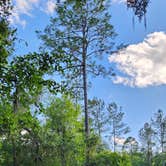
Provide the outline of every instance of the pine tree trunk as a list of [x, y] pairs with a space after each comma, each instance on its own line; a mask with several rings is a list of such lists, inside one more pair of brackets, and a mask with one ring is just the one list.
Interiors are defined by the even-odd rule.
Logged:
[[113, 123], [113, 150], [115, 153], [116, 149], [115, 148], [116, 144], [115, 140], [116, 134], [115, 133], [115, 129], [114, 120]]
[[148, 143], [148, 149], [147, 156], [148, 166], [152, 166], [152, 159], [151, 161], [152, 156], [151, 152], [152, 152], [151, 146], [149, 142]]
[[82, 56], [82, 72], [83, 82], [83, 86], [84, 102], [84, 106], [85, 122], [85, 131], [86, 147], [86, 158], [85, 165], [88, 166], [89, 164], [89, 147], [88, 143], [90, 131], [89, 133], [89, 123], [88, 108], [88, 104], [87, 87], [87, 60], [86, 62], [87, 56], [87, 51], [86, 34], [86, 18], [83, 18], [82, 23], [82, 28], [83, 40], [83, 44], [82, 51], [83, 49]]
[[161, 132], [160, 136], [161, 138], [160, 137], [161, 141], [161, 149], [163, 154], [164, 150], [164, 124], [162, 123], [160, 128]]
[[88, 102], [87, 93], [87, 80], [86, 65], [86, 58], [83, 54], [83, 84], [84, 100], [84, 106], [85, 122], [85, 135], [86, 139], [85, 137], [86, 141], [86, 165], [88, 165], [89, 161], [89, 147], [88, 143], [89, 135], [89, 123], [88, 110], [88, 106], [87, 108], [88, 103], [87, 100]]
[[88, 106], [87, 99], [87, 80], [86, 65], [86, 61], [84, 56], [83, 61], [83, 84], [84, 98], [84, 104], [85, 118], [85, 132], [87, 137], [89, 134], [89, 129], [88, 114], [88, 109], [87, 104]]
[[16, 149], [14, 140], [12, 138], [12, 150], [13, 160], [13, 164], [11, 165], [15, 166], [18, 166], [17, 160]]

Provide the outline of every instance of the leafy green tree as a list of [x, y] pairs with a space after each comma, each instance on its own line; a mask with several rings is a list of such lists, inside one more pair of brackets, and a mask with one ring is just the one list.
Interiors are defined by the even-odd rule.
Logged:
[[[7, 155], [12, 155], [11, 160], [13, 161], [9, 164], [16, 166], [22, 163], [18, 158], [19, 151], [23, 151], [24, 147], [19, 145], [23, 144], [22, 143], [19, 138], [22, 138], [20, 131], [15, 129], [20, 127], [17, 116], [25, 112], [25, 114], [29, 112], [31, 105], [35, 106], [40, 107], [38, 100], [40, 94], [42, 93], [43, 87], [47, 87], [50, 91], [56, 93], [60, 91], [63, 92], [64, 87], [58, 84], [57, 82], [44, 78], [44, 75], [48, 74], [51, 70], [52, 65], [53, 61], [49, 56], [49, 54], [40, 54], [34, 53], [23, 56], [18, 56], [8, 61], [8, 57], [12, 54], [12, 46], [14, 31], [12, 33], [8, 27], [8, 23], [4, 19], [0, 24], [1, 35], [0, 36], [0, 45], [3, 47], [0, 47], [1, 54], [0, 69], [1, 70], [0, 75], [0, 103], [2, 116], [7, 118], [0, 121], [0, 127], [2, 131], [7, 131], [7, 133], [2, 132], [4, 133], [0, 136], [5, 139], [6, 142], [2, 142], [2, 145], [8, 141], [7, 147], [10, 147], [10, 151], [12, 151], [12, 154], [10, 153]], [[32, 140], [36, 140], [35, 135], [37, 133], [31, 134]], [[32, 121], [28, 121], [29, 125], [33, 124], [33, 117]], [[7, 151], [3, 148], [2, 153]], [[58, 63], [54, 63], [54, 67], [56, 64], [58, 67]], [[34, 153], [29, 153], [27, 154], [31, 155]], [[6, 136], [6, 134], [10, 135], [12, 136]]]
[[[32, 165], [36, 164], [39, 165], [42, 163], [38, 163], [41, 157], [35, 157], [35, 154], [39, 153], [39, 145], [42, 144], [38, 142], [39, 136], [36, 129], [33, 133], [31, 130], [36, 128], [33, 125], [35, 120], [37, 126], [39, 126], [38, 122], [32, 115], [32, 110], [29, 109], [32, 108], [32, 105], [40, 109], [41, 105], [39, 102], [39, 95], [41, 94], [44, 87], [48, 88], [50, 92], [54, 92], [55, 93], [63, 91], [65, 87], [57, 82], [49, 79], [44, 78], [44, 76], [50, 74], [52, 67], [56, 68], [56, 70], [60, 71], [59, 63], [52, 59], [47, 53], [43, 54], [31, 53], [27, 55], [22, 56], [18, 56], [9, 60], [9, 56], [11, 56], [14, 50], [13, 45], [16, 38], [15, 35], [15, 31], [10, 26], [8, 21], [8, 17], [10, 14], [11, 7], [10, 1], [0, 1], [1, 12], [0, 13], [0, 54], [1, 52], [0, 61], [0, 108], [1, 106], [0, 113], [2, 116], [0, 123], [1, 138], [2, 140], [1, 144], [2, 146], [2, 165], [10, 165], [17, 166], [23, 163], [25, 165]], [[26, 122], [25, 128], [23, 128], [19, 118], [23, 117]], [[27, 139], [23, 138], [21, 132], [24, 131], [29, 134], [26, 134]], [[25, 145], [24, 140], [32, 142]], [[25, 159], [25, 154], [28, 153], [27, 159]], [[29, 161], [29, 158], [34, 159]], [[7, 156], [3, 157], [5, 153]], [[10, 159], [7, 162], [6, 159]]]
[[15, 41], [15, 30], [11, 28], [8, 21], [8, 17], [10, 16], [10, 12], [12, 7], [11, 2], [10, 0], [2, 0], [4, 1], [0, 1], [0, 56], [0, 92], [0, 100], [2, 100], [1, 97], [5, 94], [4, 91], [5, 90], [6, 90], [4, 86], [5, 80], [5, 73], [7, 72], [8, 66], [8, 62], [7, 58], [12, 54], [14, 41]]
[[133, 137], [129, 136], [131, 137], [127, 137], [123, 145], [123, 149], [127, 151], [129, 151], [129, 152], [131, 155], [136, 152], [138, 151], [138, 144], [137, 140]]
[[47, 87], [50, 91], [51, 92], [57, 93], [58, 92], [63, 91], [64, 88], [57, 82], [53, 80], [45, 78], [43, 77], [51, 71], [52, 63], [53, 63], [49, 56], [47, 53], [43, 54], [32, 53], [24, 56], [14, 58], [8, 66], [8, 69], [5, 74], [5, 80], [2, 85], [5, 89], [4, 93], [7, 95], [3, 95], [2, 98], [7, 98], [8, 100], [13, 102], [13, 108], [14, 112], [16, 112], [20, 109], [24, 109], [35, 103], [38, 99], [38, 96], [42, 93], [43, 87]]
[[122, 109], [120, 107], [119, 109], [116, 103], [112, 103], [108, 105], [107, 109], [108, 111], [109, 125], [111, 129], [110, 135], [111, 141], [113, 138], [113, 148], [114, 152], [116, 151], [116, 147], [117, 143], [116, 144], [116, 139], [120, 138], [122, 135], [127, 134], [130, 130], [128, 126], [123, 122], [124, 113], [120, 110]]
[[[82, 164], [84, 160], [84, 146], [85, 148], [83, 133], [82, 134], [83, 128], [82, 130], [83, 125], [81, 117], [80, 110], [79, 106], [77, 106], [73, 105], [73, 104], [69, 98], [65, 97], [61, 98], [57, 98], [53, 100], [48, 108], [47, 107], [45, 113], [46, 119], [46, 123], [44, 127], [44, 132], [46, 145], [47, 147], [45, 157], [45, 164], [49, 166], [50, 165], [65, 166], [69, 165], [70, 166], [77, 166]], [[49, 154], [47, 150], [51, 152]]]
[[[19, 56], [14, 58], [8, 65], [4, 74], [3, 73], [4, 77], [2, 84], [3, 91], [0, 101], [2, 103], [0, 103], [7, 115], [8, 115], [8, 110], [10, 114], [8, 118], [14, 118], [17, 123], [17, 119], [16, 117], [22, 112], [28, 112], [32, 106], [37, 109], [39, 110], [42, 105], [42, 104], [39, 99], [39, 97], [42, 93], [44, 87], [48, 88], [50, 92], [54, 92], [54, 94], [58, 92], [62, 92], [64, 89], [64, 87], [55, 81], [43, 77], [51, 71], [53, 61], [47, 53], [43, 54], [32, 53], [24, 56], [19, 57]], [[12, 148], [13, 154], [13, 165], [17, 165], [20, 164], [16, 156], [18, 152], [17, 146], [18, 138], [22, 136], [20, 132], [16, 132], [14, 137], [13, 138], [11, 143], [9, 138], [9, 141]], [[38, 135], [38, 133], [37, 132], [30, 136], [35, 136], [31, 139], [36, 141], [36, 135]], [[5, 121], [1, 121], [0, 126], [1, 124], [3, 129], [5, 127], [4, 123]], [[33, 118], [32, 121], [29, 121], [29, 125], [33, 124]], [[15, 123], [12, 123], [11, 126], [15, 127]], [[12, 132], [12, 128], [9, 128], [9, 132]], [[35, 145], [39, 148], [39, 142]], [[3, 106], [7, 106], [9, 109], [7, 109]], [[11, 109], [12, 107], [13, 113], [11, 113]], [[10, 126], [10, 121], [7, 121], [9, 124]], [[35, 161], [38, 162], [38, 159]], [[32, 109], [30, 112], [32, 113]], [[34, 153], [30, 153], [30, 155], [32, 154]], [[56, 63], [53, 64], [56, 65]], [[19, 127], [19, 125], [16, 126]], [[20, 148], [22, 147], [21, 145]]]
[[0, 165], [4, 166], [9, 165], [16, 165], [14, 166], [23, 165], [38, 165], [35, 163], [38, 163], [40, 159], [39, 147], [40, 143], [39, 139], [38, 132], [40, 128], [39, 123], [37, 119], [31, 115], [30, 111], [22, 112], [20, 112], [16, 114], [13, 113], [13, 108], [9, 105], [3, 106], [5, 105], [1, 106], [0, 107], [0, 133], [1, 137], [0, 142]]

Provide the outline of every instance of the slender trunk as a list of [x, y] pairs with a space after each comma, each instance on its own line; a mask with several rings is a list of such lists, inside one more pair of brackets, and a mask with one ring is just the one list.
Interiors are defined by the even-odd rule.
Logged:
[[35, 142], [34, 147], [35, 145], [35, 158], [34, 163], [35, 161], [35, 166], [38, 166], [42, 163], [40, 163], [42, 160], [39, 154], [39, 146], [40, 146], [38, 141], [36, 138]]
[[87, 100], [88, 102], [87, 95], [87, 80], [86, 65], [86, 55], [83, 55], [83, 84], [84, 100], [84, 105], [85, 121], [85, 131], [86, 147], [86, 165], [88, 165], [89, 161], [89, 147], [88, 143], [89, 135], [89, 123], [88, 110], [88, 106], [87, 108], [88, 103]]
[[152, 157], [151, 155], [153, 154], [151, 154], [152, 150], [150, 143], [152, 141], [149, 142], [148, 140], [148, 150], [147, 154], [148, 166], [152, 166], [151, 156]]
[[164, 152], [164, 148], [163, 137], [161, 137], [161, 146], [162, 154]]
[[86, 166], [90, 165], [89, 164], [89, 155], [90, 151], [88, 143], [90, 131], [89, 133], [89, 123], [88, 108], [88, 104], [87, 87], [87, 49], [86, 32], [86, 27], [87, 29], [86, 21], [86, 17], [84, 17], [82, 21], [82, 31], [83, 39], [82, 52], [83, 50], [82, 55], [82, 71], [83, 83], [83, 87], [84, 101], [84, 105], [85, 121], [85, 131], [86, 147]]
[[98, 133], [100, 139], [101, 137], [101, 125], [99, 117], [100, 117], [100, 107], [98, 111], [97, 109], [97, 121]]
[[101, 138], [101, 130], [100, 125], [98, 131], [99, 138]]
[[116, 150], [115, 146], [116, 148], [115, 138], [115, 132], [113, 138], [114, 139], [113, 142], [113, 147], [114, 145], [113, 149], [114, 153]]
[[61, 147], [61, 166], [66, 166], [65, 154], [63, 148], [65, 147]]
[[65, 151], [65, 129], [63, 129], [62, 134], [62, 140], [63, 144], [61, 146], [61, 166], [66, 166], [66, 162]]
[[[18, 97], [19, 89], [18, 91], [17, 80], [15, 83], [15, 91], [13, 95], [13, 113], [16, 114], [18, 110]], [[17, 159], [16, 151], [16, 147], [14, 138], [12, 138], [12, 152], [13, 162], [13, 166], [18, 166]]]
[[84, 99], [84, 103], [85, 119], [85, 132], [88, 137], [89, 134], [89, 127], [88, 112], [88, 104], [87, 89], [87, 54], [86, 56], [87, 52], [87, 48], [86, 37], [86, 20], [83, 20], [83, 46], [82, 61], [83, 79], [83, 87]]
[[88, 118], [89, 120], [88, 115], [88, 109], [87, 104], [88, 106], [87, 97], [87, 80], [86, 65], [86, 61], [84, 57], [83, 68], [83, 84], [84, 98], [84, 104], [85, 118], [85, 131], [87, 138], [89, 135], [89, 121]]
[[19, 92], [17, 84], [16, 83], [15, 91], [13, 95], [13, 111], [15, 114], [18, 110], [18, 106], [19, 102], [18, 100], [20, 100], [18, 98]]
[[116, 145], [115, 138], [116, 136], [115, 131], [114, 120], [113, 122], [113, 151], [115, 152], [116, 151], [115, 147]]
[[164, 124], [162, 122], [161, 127], [161, 132], [160, 136], [161, 138], [160, 137], [161, 143], [161, 149], [163, 154], [164, 150]]
[[17, 161], [17, 157], [16, 150], [15, 143], [12, 137], [12, 150], [13, 164], [11, 165], [16, 166], [18, 166]]
[[66, 166], [66, 159], [65, 155], [66, 157], [65, 146], [66, 146], [65, 143], [65, 137], [66, 133], [65, 135], [66, 132], [65, 127], [61, 124], [63, 123], [58, 124], [62, 127], [58, 127], [57, 132], [60, 137], [61, 137], [62, 143], [63, 144], [60, 144], [59, 150], [60, 164], [62, 166]]

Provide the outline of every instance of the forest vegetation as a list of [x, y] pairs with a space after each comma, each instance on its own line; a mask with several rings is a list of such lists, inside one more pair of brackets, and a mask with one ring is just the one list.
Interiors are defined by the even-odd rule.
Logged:
[[[12, 4], [10, 0], [6, 0], [0, 1], [0, 109], [0, 165], [3, 166], [107, 166], [166, 166], [166, 116], [163, 110], [159, 110], [152, 116], [150, 121], [145, 123], [138, 132], [139, 138], [133, 137], [130, 133], [131, 128], [128, 124], [124, 122], [124, 115], [123, 108], [114, 101], [108, 103], [96, 97], [90, 99], [88, 95], [88, 90], [90, 87], [90, 78], [99, 76], [108, 77], [114, 77], [115, 74], [113, 68], [108, 69], [100, 63], [100, 59], [105, 55], [109, 55], [113, 52], [114, 42], [116, 35], [116, 30], [111, 23], [111, 17], [110, 13], [111, 7], [101, 0], [91, 0], [58, 2], [55, 17], [50, 19], [50, 24], [42, 31], [36, 30], [38, 37], [41, 41], [40, 51], [31, 53], [21, 56], [13, 56], [15, 51], [15, 42], [18, 40], [17, 35], [17, 30], [10, 25], [8, 18], [12, 13]], [[133, 1], [129, 0], [127, 4], [129, 8], [132, 8], [136, 16], [141, 20], [147, 12], [146, 9], [149, 1]], [[143, 5], [141, 9], [139, 5]]]

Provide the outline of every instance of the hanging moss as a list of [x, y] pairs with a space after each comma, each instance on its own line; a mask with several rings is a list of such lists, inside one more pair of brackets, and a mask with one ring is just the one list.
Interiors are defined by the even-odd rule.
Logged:
[[139, 21], [142, 21], [144, 18], [144, 24], [146, 28], [146, 18], [147, 8], [149, 4], [150, 0], [127, 0], [127, 7], [133, 9], [134, 15], [138, 17]]

